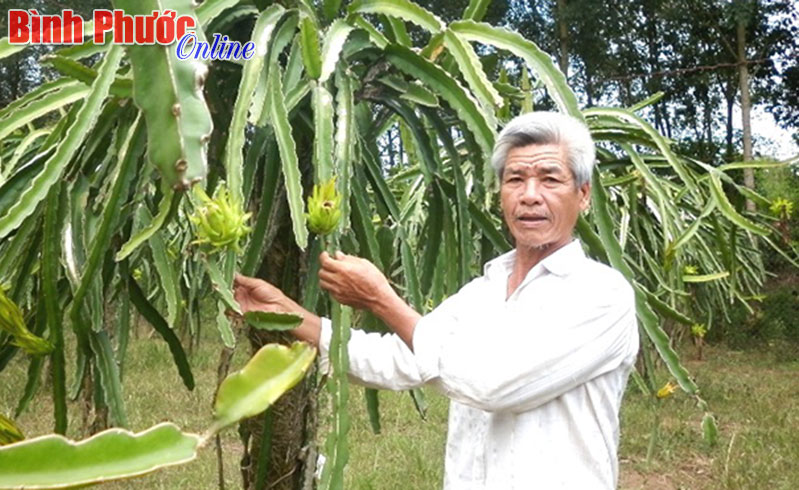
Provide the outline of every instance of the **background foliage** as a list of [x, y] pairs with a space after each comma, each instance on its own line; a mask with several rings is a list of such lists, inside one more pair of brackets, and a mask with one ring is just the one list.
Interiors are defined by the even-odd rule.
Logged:
[[[256, 42], [264, 54], [244, 63], [169, 64], [174, 54], [165, 47], [129, 48], [87, 45], [61, 48], [40, 60], [48, 69], [36, 70], [39, 50], [17, 50], [0, 40], [5, 104], [0, 111], [0, 279], [13, 303], [21, 306], [28, 330], [54, 344], [52, 354], [30, 357], [26, 383], [15, 412], [22, 413], [48, 376], [56, 432], [67, 432], [68, 411], [83, 408], [86, 433], [129, 424], [123, 386], [133, 310], [149, 322], [171, 353], [175, 384], [196, 387], [189, 356], [210, 324], [226, 347], [220, 352], [219, 377], [226, 375], [234, 348], [247, 337], [254, 349], [287, 338], [284, 333], [249, 331], [224, 313], [231, 307], [230, 284], [234, 270], [267, 278], [311, 309], [334, 317], [333, 365], [343, 366], [350, 311], [321, 300], [315, 274], [323, 241], [306, 230], [305, 199], [312, 185], [336, 176], [343, 218], [339, 232], [326, 244], [373, 260], [418, 311], [428, 311], [480, 271], [483, 263], [512, 247], [499, 219], [495, 180], [487, 160], [496, 133], [514, 114], [549, 107], [585, 120], [600, 147], [592, 210], [578, 224], [578, 233], [592, 256], [621, 270], [635, 286], [643, 348], [634, 383], [653, 400], [660, 383], [655, 365], [660, 361], [698, 407], [705, 438], [712, 444], [717, 436], [712, 411], [675, 351], [672, 340], [690, 336], [696, 323], [711, 332], [733, 324], [741, 310], [755, 316], [767, 274], [762, 250], [771, 250], [793, 267], [797, 259], [779, 218], [768, 213], [780, 190], [776, 184], [752, 190], [738, 183], [743, 168], [785, 172], [788, 164], [768, 159], [739, 163], [730, 115], [738, 88], [718, 45], [728, 44], [729, 27], [745, 17], [753, 59], [764, 59], [753, 72], [764, 101], [783, 101], [795, 58], [779, 58], [795, 49], [795, 10], [785, 1], [712, 4], [716, 11], [673, 9], [673, 2], [631, 2], [622, 6], [572, 1], [535, 4], [478, 1], [440, 6], [441, 17], [409, 1], [258, 2], [207, 0], [195, 10], [204, 31]], [[241, 425], [245, 486], [255, 488], [280, 480], [285, 488], [300, 488], [313, 472], [315, 452], [302, 449], [314, 437], [316, 377], [310, 376], [264, 415]], [[196, 226], [189, 218], [204, 202], [192, 185], [213, 196], [223, 181], [240, 213], [251, 212], [252, 234], [242, 242], [242, 256], [196, 244]], [[347, 458], [348, 388], [342, 369], [336, 369], [329, 383], [335, 423], [324, 452], [337, 464], [327, 467], [321, 486], [340, 486]], [[0, 370], [24, 355], [9, 331], [0, 336]], [[367, 408], [375, 428], [379, 424], [378, 393], [366, 391]], [[154, 4], [121, 0], [113, 6], [149, 11]], [[791, 125], [793, 106], [779, 102], [779, 120]], [[353, 323], [375, 330], [386, 328], [366, 314]], [[190, 13], [189, 1], [171, 0], [158, 5]], [[418, 412], [426, 412], [421, 391], [411, 393]], [[479, 21], [513, 24], [523, 35]], [[756, 203], [754, 211], [743, 210], [744, 197]], [[700, 63], [713, 69], [679, 71]], [[558, 53], [559, 67], [545, 51]]]

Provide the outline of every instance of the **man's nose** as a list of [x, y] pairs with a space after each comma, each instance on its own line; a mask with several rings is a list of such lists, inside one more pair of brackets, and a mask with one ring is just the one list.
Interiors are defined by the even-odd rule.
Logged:
[[522, 199], [522, 203], [528, 204], [535, 203], [541, 199], [541, 184], [539, 180], [535, 178], [530, 178], [525, 181], [525, 185], [523, 190]]

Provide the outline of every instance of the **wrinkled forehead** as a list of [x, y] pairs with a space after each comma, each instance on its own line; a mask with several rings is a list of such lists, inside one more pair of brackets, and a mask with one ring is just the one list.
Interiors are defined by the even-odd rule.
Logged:
[[566, 153], [561, 145], [526, 145], [528, 146], [516, 147], [510, 150], [507, 155], [504, 172], [506, 174], [556, 174], [564, 176], [571, 176], [572, 172], [566, 160]]

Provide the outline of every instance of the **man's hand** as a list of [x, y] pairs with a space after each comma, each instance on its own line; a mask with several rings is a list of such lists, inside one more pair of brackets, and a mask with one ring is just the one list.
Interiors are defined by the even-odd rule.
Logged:
[[357, 308], [369, 310], [384, 322], [412, 349], [412, 339], [415, 326], [421, 317], [397, 295], [390, 285], [387, 279], [377, 267], [367, 260], [337, 252], [335, 258], [324, 252], [320, 256], [321, 268], [319, 274], [321, 288], [326, 290], [340, 303]]
[[288, 297], [278, 288], [261, 279], [244, 276], [236, 273], [234, 280], [234, 297], [239, 304], [243, 313], [250, 311], [260, 311], [297, 314], [303, 317], [303, 322], [296, 328], [290, 331], [294, 336], [315, 346], [319, 345], [321, 320], [318, 316], [308, 311]]
[[286, 305], [286, 296], [281, 290], [265, 281], [259, 279], [236, 274], [234, 280], [234, 297], [239, 304], [243, 313], [252, 311], [280, 312], [285, 313], [290, 312], [285, 309]]
[[332, 257], [326, 252], [322, 252], [320, 259], [321, 268], [319, 275], [321, 287], [327, 291], [340, 303], [360, 309], [374, 310], [378, 303], [394, 293], [386, 278], [378, 268], [368, 260], [338, 252]]

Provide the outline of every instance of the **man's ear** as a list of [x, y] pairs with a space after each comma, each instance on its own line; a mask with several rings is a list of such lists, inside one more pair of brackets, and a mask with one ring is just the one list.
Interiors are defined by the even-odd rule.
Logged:
[[590, 182], [585, 182], [578, 190], [580, 197], [580, 211], [586, 211], [590, 207], [591, 193], [591, 186]]

